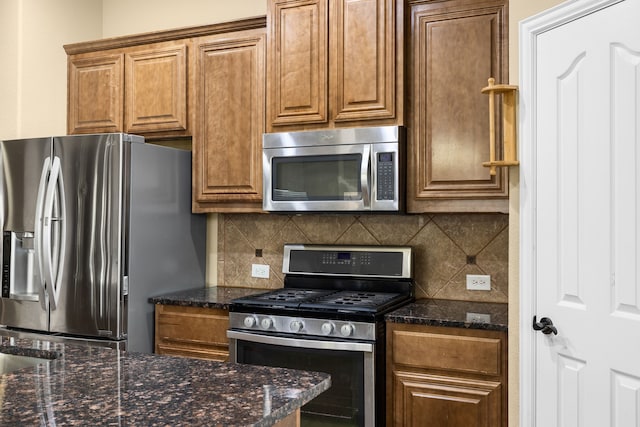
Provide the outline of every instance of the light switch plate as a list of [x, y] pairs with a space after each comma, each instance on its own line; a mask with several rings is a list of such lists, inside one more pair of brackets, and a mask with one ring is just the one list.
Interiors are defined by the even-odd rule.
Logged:
[[269, 272], [270, 270], [269, 265], [261, 264], [252, 264], [252, 277], [259, 278], [269, 278]]

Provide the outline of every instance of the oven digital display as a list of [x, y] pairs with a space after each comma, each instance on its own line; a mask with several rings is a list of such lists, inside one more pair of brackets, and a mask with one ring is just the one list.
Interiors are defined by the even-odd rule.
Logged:
[[350, 260], [351, 258], [351, 253], [347, 252], [338, 252], [337, 255], [337, 260]]

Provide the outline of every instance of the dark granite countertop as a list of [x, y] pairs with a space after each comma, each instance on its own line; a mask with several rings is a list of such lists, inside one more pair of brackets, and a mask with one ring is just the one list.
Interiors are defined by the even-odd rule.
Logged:
[[156, 304], [170, 305], [189, 306], [209, 308], [228, 309], [231, 300], [245, 296], [270, 291], [268, 289], [240, 288], [236, 287], [206, 287], [190, 289], [153, 297], [149, 298], [149, 302]]
[[0, 336], [0, 352], [45, 357], [50, 360], [35, 366], [0, 375], [0, 425], [134, 425], [138, 426], [221, 425], [267, 426], [284, 418], [330, 387], [330, 378], [328, 374], [244, 365], [176, 357], [124, 352], [106, 348], [86, 347], [72, 344], [27, 340]]
[[459, 327], [464, 328], [503, 331], [508, 331], [508, 304], [502, 303], [471, 302], [463, 301], [428, 299], [421, 299], [385, 315], [385, 321], [395, 323], [420, 324], [434, 326]]
[[[431, 299], [421, 299], [387, 314], [384, 319], [389, 322], [419, 324], [435, 326], [460, 327], [466, 328], [504, 331], [508, 331], [508, 303], [494, 303]], [[245, 296], [269, 291], [269, 289], [263, 289], [228, 287], [211, 287], [186, 290], [150, 298], [150, 302], [155, 304], [176, 305], [228, 309], [231, 300]]]

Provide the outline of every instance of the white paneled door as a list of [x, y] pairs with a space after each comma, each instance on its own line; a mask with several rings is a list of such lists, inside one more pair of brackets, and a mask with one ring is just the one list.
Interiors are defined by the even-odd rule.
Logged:
[[[568, 2], [521, 23], [521, 303], [521, 425], [542, 427], [605, 426], [640, 427], [640, 0], [580, 0]], [[536, 332], [533, 326], [534, 315], [538, 323]]]

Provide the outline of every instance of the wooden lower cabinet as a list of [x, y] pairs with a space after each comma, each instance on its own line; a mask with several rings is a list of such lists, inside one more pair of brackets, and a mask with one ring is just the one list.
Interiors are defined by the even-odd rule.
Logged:
[[155, 353], [159, 354], [225, 361], [229, 360], [228, 340], [226, 335], [229, 317], [228, 310], [209, 308], [167, 305], [155, 305]]
[[387, 426], [495, 427], [507, 425], [507, 341], [506, 332], [474, 330], [454, 328], [399, 324], [387, 324]]

